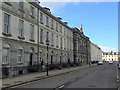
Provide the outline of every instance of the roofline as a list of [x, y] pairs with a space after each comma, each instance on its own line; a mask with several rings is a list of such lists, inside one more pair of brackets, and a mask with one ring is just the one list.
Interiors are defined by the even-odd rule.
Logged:
[[40, 10], [49, 16], [53, 19], [55, 20], [67, 28], [72, 31], [72, 29], [67, 25], [63, 22], [56, 18], [55, 16], [48, 12], [43, 9], [45, 8], [43, 8], [38, 4], [34, 2], [28, 2], [33, 5]]

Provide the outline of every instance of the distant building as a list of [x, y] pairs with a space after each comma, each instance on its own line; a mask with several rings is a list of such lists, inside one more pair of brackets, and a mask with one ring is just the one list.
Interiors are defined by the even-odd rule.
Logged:
[[91, 61], [98, 61], [102, 60], [102, 51], [100, 47], [99, 47], [95, 44], [91, 42], [90, 46], [91, 50]]
[[118, 61], [118, 52], [114, 52], [112, 51], [110, 52], [103, 52], [102, 55], [102, 60], [105, 61], [110, 61], [110, 60], [114, 61]]

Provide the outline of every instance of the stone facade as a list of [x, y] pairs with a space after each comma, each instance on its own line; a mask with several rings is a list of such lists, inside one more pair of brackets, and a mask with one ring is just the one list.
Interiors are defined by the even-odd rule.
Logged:
[[78, 64], [79, 65], [88, 64], [90, 59], [90, 43], [89, 38], [85, 36], [82, 30], [82, 24], [80, 30], [76, 28], [73, 28], [73, 39], [74, 43], [73, 41], [74, 45], [73, 43], [74, 47], [73, 45], [74, 50], [73, 48], [74, 52], [74, 63]]
[[[48, 8], [42, 8], [38, 3], [32, 2], [26, 2], [22, 3], [18, 2], [4, 2], [0, 3], [0, 21], [1, 19], [0, 26], [0, 58], [3, 70], [3, 74], [10, 76], [15, 76], [21, 74], [28, 73], [29, 69], [32, 69], [37, 68], [35, 69], [39, 68], [33, 66], [41, 66], [41, 61], [45, 66], [47, 62], [48, 61], [49, 64], [50, 65], [57, 64], [68, 64], [68, 62], [73, 62], [73, 34], [72, 30], [67, 24], [67, 23], [62, 21], [60, 17], [56, 17], [51, 14]], [[47, 37], [49, 41], [48, 50], [47, 52], [47, 46], [46, 43]], [[48, 52], [48, 60], [47, 60], [47, 54]], [[42, 32], [40, 31], [43, 30]]]
[[114, 52], [112, 51], [110, 52], [102, 52], [102, 60], [105, 61], [118, 61], [118, 52]]
[[95, 44], [91, 42], [90, 45], [91, 51], [90, 49], [91, 55], [91, 62], [96, 61], [101, 61], [102, 59], [102, 51], [100, 47], [99, 47]]

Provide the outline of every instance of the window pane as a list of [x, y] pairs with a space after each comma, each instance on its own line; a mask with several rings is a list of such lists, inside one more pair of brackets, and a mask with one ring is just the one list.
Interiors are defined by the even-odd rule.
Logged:
[[32, 39], [33, 41], [34, 37], [34, 25], [30, 25], [30, 39]]
[[24, 23], [21, 19], [19, 22], [19, 35], [20, 37], [24, 37]]
[[20, 49], [18, 51], [18, 62], [21, 62], [22, 61], [23, 51], [24, 50]]
[[30, 9], [30, 15], [32, 15], [33, 17], [34, 13], [34, 7], [31, 6]]
[[40, 36], [40, 40], [41, 44], [43, 41], [42, 42], [43, 36], [43, 29], [41, 29]]
[[9, 27], [10, 25], [10, 15], [9, 15], [5, 13], [4, 16], [4, 31], [5, 33], [9, 33], [10, 31]]
[[43, 13], [40, 12], [40, 22], [43, 23]]
[[4, 48], [3, 51], [3, 60], [2, 61], [3, 63], [7, 63], [8, 61], [8, 51], [9, 49]]
[[22, 10], [23, 10], [23, 5], [24, 3], [23, 2], [19, 2], [19, 9]]

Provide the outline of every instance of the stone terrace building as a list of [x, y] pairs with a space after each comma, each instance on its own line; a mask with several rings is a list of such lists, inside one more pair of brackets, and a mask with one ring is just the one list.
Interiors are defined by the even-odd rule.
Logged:
[[91, 55], [91, 62], [93, 63], [99, 61], [103, 60], [102, 59], [102, 52], [101, 48], [97, 45], [91, 42], [90, 45], [91, 51], [90, 49]]
[[73, 34], [72, 30], [67, 24], [67, 22], [62, 22], [62, 18], [53, 16], [50, 11], [50, 9], [45, 7], [46, 8], [41, 7], [38, 3], [34, 2], [29, 2], [24, 2], [0, 2], [0, 57], [1, 67], [3, 67], [3, 74], [5, 74], [9, 76], [13, 76], [26, 73], [28, 72], [28, 68], [39, 64], [40, 66], [41, 62], [46, 65], [47, 59], [47, 48], [46, 41], [48, 38], [48, 61], [49, 65], [62, 63], [63, 64], [68, 63], [68, 61], [73, 62]]
[[110, 60], [114, 61], [118, 61], [118, 52], [116, 52], [110, 51], [112, 52], [103, 52], [102, 55], [102, 60], [105, 61], [112, 61]]
[[74, 57], [74, 63], [78, 65], [88, 64], [90, 61], [90, 42], [89, 38], [85, 36], [82, 30], [82, 24], [80, 30], [77, 28], [73, 28], [73, 41], [74, 45], [73, 43]]

